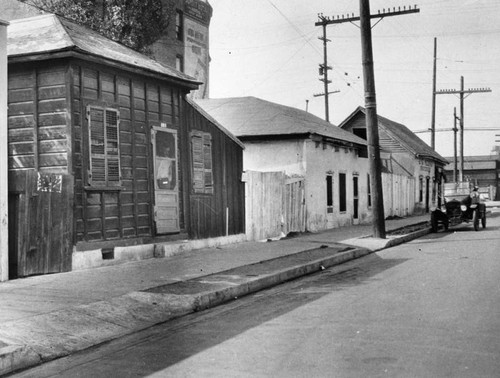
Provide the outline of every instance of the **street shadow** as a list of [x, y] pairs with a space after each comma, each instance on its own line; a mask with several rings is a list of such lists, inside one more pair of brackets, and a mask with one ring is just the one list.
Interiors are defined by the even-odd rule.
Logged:
[[[98, 351], [94, 360], [87, 355], [86, 362], [90, 366], [99, 357], [106, 355], [110, 366], [116, 364], [115, 357], [119, 359], [121, 366], [120, 371], [129, 372], [126, 376], [145, 377], [157, 373], [193, 356], [236, 337], [251, 329], [273, 320], [332, 293], [372, 282], [378, 274], [407, 261], [409, 259], [384, 259], [375, 254], [371, 254], [362, 258], [344, 263], [263, 291], [258, 292], [211, 309], [188, 315], [142, 332], [143, 341], [137, 340], [137, 336], [127, 336], [135, 344], [131, 347], [125, 338], [111, 342]], [[99, 373], [112, 374], [112, 366], [107, 373], [106, 366], [99, 366]], [[110, 349], [112, 355], [103, 354], [103, 348]], [[76, 373], [66, 369], [67, 376]]]

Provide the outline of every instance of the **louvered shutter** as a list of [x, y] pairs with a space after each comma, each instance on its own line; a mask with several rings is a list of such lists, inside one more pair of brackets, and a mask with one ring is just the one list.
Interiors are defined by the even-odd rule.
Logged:
[[120, 182], [120, 158], [119, 151], [118, 128], [118, 112], [115, 110], [107, 109], [105, 110], [106, 120], [106, 142], [107, 172], [107, 178], [108, 184]]
[[202, 193], [209, 194], [213, 193], [212, 153], [211, 140], [211, 135], [207, 133], [197, 132], [193, 132], [191, 135], [192, 157], [192, 169], [193, 191], [196, 193]]
[[90, 185], [99, 186], [118, 185], [120, 182], [120, 164], [119, 141], [118, 137], [119, 133], [119, 120], [118, 111], [113, 109], [105, 109], [100, 107], [88, 106], [89, 140], [90, 165], [88, 177]]
[[204, 169], [204, 189], [205, 193], [209, 194], [213, 193], [213, 187], [212, 164], [212, 156], [211, 135], [207, 133], [203, 135], [203, 147]]
[[192, 152], [192, 169], [193, 191], [196, 193], [204, 193], [204, 173], [203, 150], [203, 139], [201, 135], [195, 134], [193, 133], [191, 138]]

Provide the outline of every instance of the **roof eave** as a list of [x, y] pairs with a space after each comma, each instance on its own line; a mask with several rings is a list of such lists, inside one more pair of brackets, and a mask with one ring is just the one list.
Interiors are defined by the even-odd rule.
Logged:
[[65, 58], [77, 58], [98, 63], [104, 63], [126, 71], [135, 73], [140, 72], [147, 76], [167, 81], [185, 87], [190, 90], [196, 90], [202, 83], [197, 81], [193, 81], [186, 79], [176, 77], [151, 70], [146, 68], [140, 67], [106, 58], [99, 55], [89, 53], [74, 46], [70, 46], [62, 49], [39, 53], [32, 53], [12, 55], [8, 56], [8, 64], [25, 63], [46, 60]]

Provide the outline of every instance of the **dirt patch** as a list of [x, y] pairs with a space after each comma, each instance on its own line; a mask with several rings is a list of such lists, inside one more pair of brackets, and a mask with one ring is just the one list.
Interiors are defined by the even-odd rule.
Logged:
[[428, 228], [430, 227], [430, 222], [425, 222], [407, 226], [393, 230], [387, 232], [388, 237], [389, 236], [393, 236], [404, 235], [408, 234]]

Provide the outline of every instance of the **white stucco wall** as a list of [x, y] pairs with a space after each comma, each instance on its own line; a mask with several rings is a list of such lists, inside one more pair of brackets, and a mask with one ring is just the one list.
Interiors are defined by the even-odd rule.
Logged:
[[[368, 206], [368, 176], [369, 164], [368, 159], [358, 157], [354, 149], [347, 150], [341, 147], [337, 151], [333, 145], [320, 143], [308, 140], [306, 144], [306, 190], [307, 224], [308, 230], [314, 232], [353, 224], [357, 222], [362, 223], [372, 222], [372, 213]], [[346, 197], [347, 207], [346, 211], [341, 213], [339, 209], [339, 173], [346, 173]], [[333, 213], [327, 213], [327, 192], [326, 177], [328, 173], [333, 175]], [[357, 221], [353, 219], [353, 178], [356, 174], [358, 178], [358, 210], [359, 214]]]
[[[407, 153], [399, 153], [395, 154], [392, 154], [392, 158], [407, 170], [415, 179], [415, 205], [411, 214], [418, 214], [425, 213], [426, 207], [426, 198], [427, 182], [426, 177], [429, 177], [429, 208], [430, 208], [436, 205], [437, 200], [435, 184], [435, 164], [432, 160], [414, 158], [414, 155]], [[420, 177], [423, 177], [423, 198], [420, 202]]]
[[289, 176], [305, 176], [306, 171], [305, 164], [304, 153], [305, 143], [303, 139], [298, 140], [267, 141], [253, 142], [245, 142], [245, 146], [243, 162], [243, 169], [265, 172], [279, 172], [283, 171]]
[[[309, 139], [296, 140], [267, 141], [255, 142], [245, 142], [244, 159], [244, 170], [250, 170], [266, 172], [284, 171], [288, 176], [300, 176], [305, 177], [305, 187], [307, 219], [307, 229], [312, 232], [349, 225], [357, 222], [362, 223], [371, 222], [372, 218], [371, 209], [368, 208], [368, 190], [367, 177], [369, 166], [368, 158], [358, 158], [354, 149], [347, 150], [340, 147], [337, 152], [332, 144], [326, 143], [324, 149], [322, 143], [317, 143]], [[346, 173], [346, 197], [347, 208], [345, 212], [339, 212], [339, 173]], [[327, 213], [327, 190], [326, 177], [328, 173], [333, 175], [333, 213]], [[358, 178], [359, 203], [358, 208], [359, 215], [357, 220], [353, 220], [353, 178], [355, 174]]]

